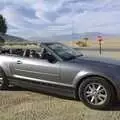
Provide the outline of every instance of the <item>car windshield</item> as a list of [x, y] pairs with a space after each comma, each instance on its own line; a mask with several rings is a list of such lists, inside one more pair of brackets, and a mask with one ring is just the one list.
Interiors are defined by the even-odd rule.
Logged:
[[60, 43], [53, 43], [55, 44], [52, 43], [47, 45], [48, 47], [49, 48], [53, 51], [61, 58], [66, 61], [67, 60], [76, 59], [74, 58], [78, 57], [83, 55], [78, 51], [74, 49]]

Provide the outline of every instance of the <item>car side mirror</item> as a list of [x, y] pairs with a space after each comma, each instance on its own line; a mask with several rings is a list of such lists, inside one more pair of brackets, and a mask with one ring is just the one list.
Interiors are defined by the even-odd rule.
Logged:
[[51, 63], [55, 63], [57, 61], [55, 57], [54, 56], [50, 54], [46, 54], [46, 59]]

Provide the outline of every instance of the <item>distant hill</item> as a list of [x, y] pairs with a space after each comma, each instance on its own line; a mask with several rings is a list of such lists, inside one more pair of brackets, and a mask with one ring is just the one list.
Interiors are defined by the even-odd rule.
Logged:
[[82, 38], [88, 37], [90, 39], [94, 39], [92, 40], [96, 39], [96, 37], [100, 35], [104, 37], [104, 38], [107, 37], [117, 37], [115, 35], [109, 34], [105, 34], [98, 32], [87, 32], [83, 33], [75, 33], [71, 34], [73, 33], [66, 35], [53, 36], [49, 37], [36, 37], [38, 36], [29, 38], [29, 41], [25, 39], [20, 37], [14, 36], [8, 34], [4, 35], [0, 34], [1, 37], [7, 41], [5, 42], [32, 42], [47, 41], [70, 41], [84, 39]]
[[23, 38], [10, 35], [6, 34], [7, 35], [2, 35], [0, 32], [0, 37], [1, 37], [7, 42], [25, 42], [28, 41]]
[[114, 35], [105, 34], [98, 32], [86, 32], [84, 33], [75, 33], [66, 35], [62, 35], [49, 37], [33, 37], [29, 39], [33, 40], [31, 39], [35, 40], [40, 41], [68, 41], [82, 39], [86, 37], [88, 37], [90, 39], [96, 39], [96, 37], [100, 35], [104, 37], [109, 37]]

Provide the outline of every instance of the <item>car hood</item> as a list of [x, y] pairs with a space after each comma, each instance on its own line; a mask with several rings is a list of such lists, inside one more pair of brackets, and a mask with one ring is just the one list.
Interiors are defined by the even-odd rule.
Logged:
[[120, 67], [120, 60], [116, 60], [111, 58], [103, 57], [95, 57], [85, 56], [81, 56], [83, 57], [79, 57], [73, 60], [72, 61], [72, 62], [77, 63], [85, 62], [90, 63], [97, 63], [102, 64], [100, 63], [105, 64], [119, 65]]

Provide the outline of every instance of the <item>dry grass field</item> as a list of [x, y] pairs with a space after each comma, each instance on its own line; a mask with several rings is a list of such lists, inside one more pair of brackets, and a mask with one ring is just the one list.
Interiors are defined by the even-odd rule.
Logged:
[[0, 120], [109, 120], [119, 120], [120, 118], [120, 106], [119, 104], [111, 106], [111, 108], [106, 111], [102, 111], [94, 110], [88, 108], [81, 102], [75, 100], [71, 100], [68, 98], [63, 98], [55, 96], [51, 96], [48, 94], [44, 94], [36, 92], [27, 91], [22, 89], [14, 88], [10, 88], [9, 91], [1, 91], [0, 94]]
[[[110, 107], [109, 109], [104, 111], [94, 110], [88, 108], [81, 102], [77, 101], [73, 99], [66, 98], [55, 96], [57, 95], [44, 94], [41, 92], [29, 91], [24, 89], [18, 88], [12, 87], [14, 88], [10, 88], [8, 91], [0, 91], [0, 120], [120, 120], [120, 104], [119, 102], [111, 106]], [[111, 40], [111, 43], [106, 43], [109, 41], [104, 41], [104, 47], [113, 47], [113, 48], [117, 46], [119, 49], [120, 43], [120, 42], [116, 40], [116, 42]], [[112, 57], [116, 59], [120, 59], [120, 55], [119, 52], [107, 52], [103, 54], [106, 56]], [[98, 47], [97, 44], [97, 42], [93, 41], [89, 41], [89, 47]], [[90, 52], [90, 54], [96, 55], [98, 55], [95, 51], [95, 53]], [[84, 53], [87, 54], [88, 54], [88, 52]]]
[[[118, 37], [113, 37], [109, 38], [104, 38], [102, 42], [102, 47], [105, 48], [120, 48], [120, 38]], [[87, 44], [87, 48], [99, 48], [99, 42], [98, 41], [94, 39], [95, 40], [89, 39], [88, 38]], [[85, 40], [84, 39], [80, 39], [80, 40], [76, 40], [67, 42], [63, 42], [66, 44], [73, 47], [79, 47], [76, 43], [79, 41], [84, 42], [85, 44]]]

